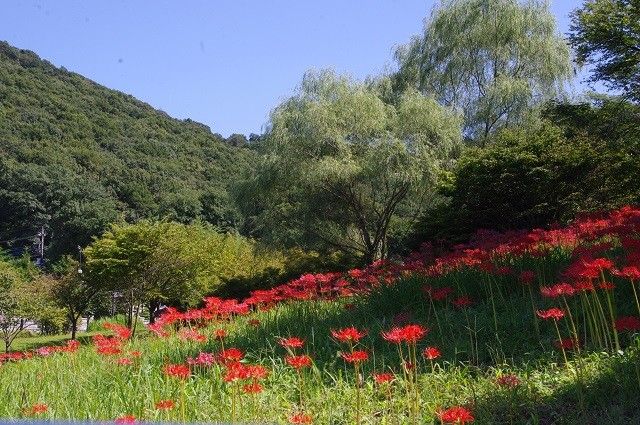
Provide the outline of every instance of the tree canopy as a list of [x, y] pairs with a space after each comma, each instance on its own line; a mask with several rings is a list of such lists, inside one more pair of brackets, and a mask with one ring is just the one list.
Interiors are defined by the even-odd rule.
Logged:
[[[418, 205], [437, 173], [438, 166], [449, 158], [461, 139], [461, 119], [451, 111], [442, 107], [433, 99], [411, 91], [402, 94], [394, 104], [384, 103], [384, 85], [360, 83], [328, 71], [306, 73], [298, 92], [275, 109], [271, 116], [270, 129], [262, 146], [264, 157], [259, 170], [240, 195], [252, 209], [255, 223], [269, 224], [266, 236], [310, 246], [317, 244], [336, 248], [371, 261], [386, 255], [388, 231], [400, 208], [406, 206], [409, 195]], [[258, 200], [259, 209], [254, 209]]]
[[463, 110], [465, 118], [465, 132], [466, 136], [483, 138], [501, 128], [519, 122], [533, 106], [554, 97], [562, 90], [563, 84], [572, 74], [569, 46], [557, 32], [555, 17], [550, 11], [547, 2], [532, 0], [442, 0], [425, 23], [423, 33], [397, 50], [396, 55], [400, 68], [396, 76], [396, 85], [400, 87], [412, 86], [425, 93], [434, 94], [439, 101]]
[[592, 73], [591, 82], [601, 81], [613, 89], [621, 91], [632, 100], [640, 103], [640, 2], [633, 0], [589, 0], [572, 14], [570, 41], [577, 53], [577, 58], [580, 63], [590, 64]]

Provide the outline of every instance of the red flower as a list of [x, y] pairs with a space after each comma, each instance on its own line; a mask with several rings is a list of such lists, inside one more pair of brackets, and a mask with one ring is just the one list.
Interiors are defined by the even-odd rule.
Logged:
[[176, 403], [172, 400], [162, 400], [155, 403], [155, 409], [158, 410], [170, 410], [174, 408]]
[[557, 321], [558, 320], [564, 317], [565, 314], [563, 310], [554, 307], [547, 310], [538, 310], [536, 313], [539, 317], [545, 320], [552, 319]]
[[439, 411], [437, 414], [438, 418], [444, 423], [449, 424], [464, 424], [473, 422], [474, 418], [469, 410], [463, 407], [456, 406], [448, 409]]
[[263, 391], [263, 386], [256, 382], [252, 382], [254, 383], [247, 384], [243, 386], [243, 392], [247, 394], [257, 394]]
[[351, 353], [342, 353], [341, 355], [343, 359], [347, 362], [352, 363], [357, 363], [368, 360], [369, 354], [365, 351], [360, 350], [358, 351], [354, 351]]
[[244, 353], [239, 349], [231, 347], [220, 352], [219, 356], [223, 363], [229, 363], [238, 362], [244, 358]]
[[349, 327], [337, 330], [331, 330], [331, 333], [334, 338], [341, 342], [357, 342], [368, 333], [365, 331], [361, 331], [354, 327]]
[[602, 289], [606, 291], [611, 291], [615, 289], [615, 284], [610, 282], [600, 282], [598, 286]]
[[281, 338], [279, 342], [280, 345], [286, 348], [290, 348], [294, 349], [297, 348], [301, 348], [304, 344], [304, 340], [297, 337], [291, 337], [287, 338]]
[[127, 327], [119, 324], [113, 323], [104, 323], [103, 327], [108, 330], [113, 331], [116, 337], [121, 340], [125, 340], [130, 338], [133, 332]]
[[43, 414], [47, 412], [48, 410], [48, 405], [43, 403], [37, 403], [32, 406], [29, 410], [29, 414], [34, 415]]
[[453, 301], [452, 303], [455, 307], [460, 308], [464, 308], [473, 305], [473, 301], [470, 297], [465, 295], [465, 296], [460, 297]]
[[576, 290], [574, 287], [567, 283], [559, 283], [550, 287], [541, 287], [540, 290], [542, 295], [546, 297], [553, 298], [564, 296], [571, 296], [575, 294]]
[[265, 379], [269, 374], [269, 369], [264, 366], [260, 365], [247, 365], [246, 368], [248, 372], [249, 377], [255, 379], [253, 380]]
[[123, 425], [134, 424], [137, 422], [136, 417], [132, 415], [125, 415], [115, 419], [115, 421], [114, 422], [119, 425]]
[[387, 383], [393, 381], [395, 377], [392, 373], [375, 373], [372, 375], [374, 380], [377, 384], [382, 384]]
[[441, 351], [436, 347], [428, 347], [423, 351], [423, 355], [426, 359], [430, 360], [434, 360], [440, 357], [441, 355]]
[[235, 362], [227, 365], [226, 373], [223, 377], [223, 382], [234, 382], [238, 380], [244, 380], [250, 378], [250, 372], [248, 368], [243, 364], [239, 362]]
[[437, 288], [425, 287], [424, 290], [434, 301], [440, 301], [446, 299], [449, 295], [453, 293], [453, 288], [449, 287]]
[[632, 266], [628, 266], [623, 268], [621, 269], [623, 270], [614, 270], [612, 271], [614, 275], [632, 280], [640, 280], [640, 268], [638, 267]]
[[130, 359], [126, 357], [122, 357], [117, 360], [117, 364], [121, 366], [129, 366], [133, 364], [133, 361]]
[[620, 332], [629, 331], [633, 332], [640, 331], [640, 318], [633, 316], [628, 316], [626, 317], [621, 317], [616, 320], [615, 323], [616, 330]]
[[575, 341], [571, 338], [567, 338], [563, 339], [554, 341], [554, 346], [559, 349], [571, 350], [575, 348], [576, 346]]
[[508, 375], [503, 375], [497, 378], [496, 380], [496, 384], [502, 387], [512, 389], [520, 385], [520, 380], [516, 375], [512, 374], [506, 374]]
[[535, 272], [528, 270], [526, 271], [522, 271], [520, 274], [520, 280], [522, 283], [527, 285], [532, 283], [534, 281], [535, 277]]
[[292, 415], [288, 417], [288, 420], [290, 424], [311, 424], [312, 422], [312, 417], [301, 412]]
[[190, 369], [188, 365], [182, 364], [168, 364], [163, 367], [164, 372], [167, 376], [174, 377], [180, 379], [187, 379], [190, 375]]
[[395, 343], [399, 343], [404, 342], [411, 344], [413, 344], [424, 337], [427, 333], [428, 329], [420, 325], [408, 325], [401, 327], [393, 327], [390, 331], [386, 332], [382, 332], [382, 335], [385, 340]]
[[248, 322], [248, 324], [252, 326], [257, 327], [259, 326], [261, 322], [257, 319], [250, 319]]
[[285, 359], [286, 363], [298, 370], [302, 369], [302, 368], [311, 366], [312, 362], [311, 358], [307, 355], [301, 355], [299, 356], [286, 356]]
[[217, 339], [221, 339], [225, 338], [228, 334], [226, 330], [222, 329], [216, 329], [214, 332], [214, 337]]

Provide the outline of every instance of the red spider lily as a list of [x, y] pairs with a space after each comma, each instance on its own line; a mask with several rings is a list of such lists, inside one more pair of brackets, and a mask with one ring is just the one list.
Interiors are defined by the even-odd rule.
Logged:
[[97, 335], [93, 337], [93, 341], [97, 352], [102, 355], [118, 355], [122, 353], [121, 345], [120, 340], [113, 337], [106, 337], [102, 335]]
[[256, 327], [260, 326], [261, 322], [257, 319], [250, 319], [248, 322], [249, 325]]
[[75, 340], [69, 340], [71, 341], [67, 341], [66, 347], [63, 349], [67, 352], [74, 352], [78, 350], [80, 346], [81, 345], [79, 341]]
[[244, 358], [244, 353], [240, 349], [232, 347], [221, 351], [219, 355], [220, 358], [223, 363], [231, 363], [238, 362]]
[[166, 364], [163, 369], [164, 373], [168, 376], [180, 379], [185, 379], [189, 378], [190, 374], [190, 369], [188, 365], [184, 364]]
[[125, 357], [122, 357], [117, 360], [117, 364], [121, 366], [128, 366], [133, 365], [133, 361], [129, 358]]
[[132, 351], [129, 353], [131, 357], [138, 358], [142, 356], [142, 353], [139, 351]]
[[445, 424], [464, 424], [473, 422], [474, 418], [471, 412], [465, 408], [460, 406], [456, 406], [448, 409], [439, 411], [437, 414], [438, 418]]
[[563, 310], [554, 307], [547, 310], [538, 310], [536, 313], [539, 317], [545, 320], [551, 319], [556, 321], [564, 317], [565, 314]]
[[155, 323], [147, 325], [147, 329], [148, 329], [157, 336], [163, 338], [165, 338], [169, 336], [169, 332], [164, 328], [165, 324], [163, 321], [159, 321]]
[[155, 403], [155, 409], [158, 410], [163, 410], [168, 411], [166, 410], [171, 410], [175, 407], [175, 403], [173, 400], [167, 399], [169, 400], [162, 400]]
[[422, 338], [428, 333], [429, 329], [419, 325], [414, 324], [401, 327], [393, 327], [390, 331], [386, 332], [381, 332], [384, 339], [393, 343], [399, 343], [403, 342], [410, 343], [415, 343]]
[[222, 329], [216, 329], [214, 332], [214, 337], [219, 340], [224, 338], [228, 336], [228, 334], [226, 330]]
[[132, 331], [127, 327], [119, 324], [113, 323], [104, 323], [103, 327], [108, 330], [110, 330], [115, 333], [116, 338], [123, 340], [129, 339], [132, 335]]
[[286, 363], [297, 370], [299, 370], [305, 367], [310, 367], [312, 363], [311, 358], [307, 355], [301, 355], [299, 356], [286, 356], [285, 359]]
[[441, 351], [436, 347], [428, 347], [423, 351], [423, 355], [426, 359], [430, 360], [434, 360], [440, 357], [441, 357]]
[[290, 424], [311, 424], [312, 422], [312, 417], [309, 415], [300, 412], [292, 415], [288, 417], [288, 420]]
[[250, 378], [249, 369], [243, 364], [238, 362], [236, 363], [232, 363], [228, 365], [224, 376], [223, 377], [223, 382], [234, 382], [240, 380], [245, 380]]
[[628, 331], [633, 332], [640, 331], [640, 318], [633, 316], [622, 317], [618, 318], [615, 322], [615, 327], [617, 331], [622, 332]]
[[260, 365], [247, 365], [246, 368], [248, 372], [249, 377], [255, 379], [253, 380], [258, 380], [267, 378], [269, 374], [269, 369], [264, 366]]
[[37, 403], [32, 406], [28, 409], [27, 413], [31, 415], [36, 415], [43, 414], [47, 412], [48, 412], [48, 405], [43, 403]]
[[247, 384], [242, 387], [243, 392], [247, 394], [257, 394], [263, 391], [263, 389], [262, 385], [256, 382], [252, 382], [254, 383]]
[[571, 285], [567, 283], [559, 283], [550, 287], [540, 287], [541, 294], [545, 297], [552, 298], [557, 298], [563, 296], [572, 296], [576, 293], [576, 289]]
[[473, 301], [470, 297], [465, 295], [454, 300], [452, 303], [455, 307], [460, 308], [465, 308], [470, 306], [473, 305]]
[[625, 267], [620, 270], [613, 270], [612, 273], [617, 276], [625, 278], [632, 280], [640, 280], [640, 268], [638, 267], [632, 266], [629, 266]]
[[433, 288], [429, 287], [424, 289], [431, 298], [432, 300], [436, 301], [440, 301], [445, 299], [450, 295], [453, 293], [453, 288], [449, 287], [437, 288]]
[[281, 338], [279, 342], [280, 345], [286, 348], [290, 348], [292, 349], [299, 348], [303, 347], [304, 343], [304, 340], [300, 338], [296, 337], [289, 337], [287, 338]]
[[527, 285], [532, 284], [535, 278], [535, 272], [528, 270], [521, 272], [519, 278], [521, 283]]
[[368, 360], [369, 356], [367, 352], [362, 350], [357, 350], [350, 353], [342, 353], [341, 356], [346, 362], [351, 363], [357, 363]]
[[188, 358], [186, 362], [190, 365], [203, 366], [207, 366], [205, 367], [211, 366], [215, 363], [216, 359], [215, 355], [211, 353], [200, 352], [196, 358]]
[[341, 342], [348, 342], [355, 343], [359, 341], [363, 337], [368, 333], [365, 331], [361, 331], [354, 327], [350, 327], [337, 330], [331, 330], [331, 333], [334, 338]]
[[554, 346], [559, 349], [570, 350], [572, 350], [576, 348], [576, 342], [571, 338], [565, 338], [558, 340], [554, 341]]
[[602, 289], [606, 291], [613, 291], [615, 288], [615, 284], [611, 282], [600, 282], [598, 286]]
[[581, 292], [594, 291], [595, 287], [591, 281], [580, 281], [573, 284], [574, 288], [577, 292]]
[[207, 337], [204, 335], [193, 329], [187, 328], [183, 328], [178, 332], [178, 336], [181, 340], [186, 341], [193, 341], [202, 343], [207, 341]]
[[506, 374], [508, 375], [503, 375], [497, 378], [496, 380], [496, 384], [501, 387], [512, 389], [515, 388], [520, 385], [521, 381], [520, 380], [516, 375], [512, 374]]
[[138, 422], [135, 416], [131, 415], [124, 415], [114, 420], [115, 424], [122, 425], [134, 424]]
[[375, 373], [372, 375], [375, 382], [375, 383], [379, 384], [383, 384], [391, 382], [395, 379], [395, 376], [391, 373]]

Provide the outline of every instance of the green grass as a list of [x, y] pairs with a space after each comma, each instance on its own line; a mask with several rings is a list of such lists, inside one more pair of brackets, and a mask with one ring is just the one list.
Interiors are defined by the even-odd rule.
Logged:
[[[22, 351], [33, 350], [45, 346], [62, 345], [71, 339], [71, 333], [67, 334], [35, 336], [23, 337], [19, 337], [14, 340], [11, 347], [12, 351]], [[106, 333], [104, 331], [80, 332], [76, 335], [78, 340], [84, 343], [88, 343], [94, 335]]]

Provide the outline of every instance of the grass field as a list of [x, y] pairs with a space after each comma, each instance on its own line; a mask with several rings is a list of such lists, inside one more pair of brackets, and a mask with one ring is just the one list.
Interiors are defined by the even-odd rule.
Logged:
[[494, 424], [640, 424], [640, 305], [637, 301], [637, 262], [640, 257], [640, 211], [624, 210], [603, 218], [583, 220], [566, 229], [513, 235], [492, 235], [433, 260], [426, 251], [406, 259], [403, 264], [382, 264], [344, 274], [305, 276], [273, 290], [258, 292], [243, 303], [210, 298], [202, 309], [170, 313], [144, 337], [130, 338], [126, 329], [112, 325], [113, 337], [95, 337], [95, 345], [0, 365], [0, 417], [131, 421], [246, 422], [341, 424], [402, 424], [465, 423]]

